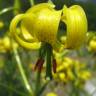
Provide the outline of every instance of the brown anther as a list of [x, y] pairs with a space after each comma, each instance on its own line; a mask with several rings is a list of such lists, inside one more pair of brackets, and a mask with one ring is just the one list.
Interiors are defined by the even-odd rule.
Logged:
[[41, 72], [43, 66], [44, 60], [45, 59], [39, 58], [37, 61], [36, 66], [35, 64], [34, 70], [38, 69], [39, 72]]
[[57, 63], [56, 64], [56, 59], [53, 59], [53, 72], [56, 73]]
[[44, 59], [41, 59], [40, 63], [38, 65], [38, 71], [41, 72], [44, 62]]

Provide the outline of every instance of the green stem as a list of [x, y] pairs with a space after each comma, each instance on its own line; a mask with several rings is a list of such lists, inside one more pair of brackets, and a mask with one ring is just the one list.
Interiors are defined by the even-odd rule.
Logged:
[[[1, 15], [7, 12], [11, 11], [15, 9], [14, 7], [7, 7], [9, 8], [4, 8], [4, 9], [0, 11], [0, 15]], [[17, 10], [17, 9], [16, 8], [16, 10]]]
[[31, 5], [32, 6], [33, 6], [35, 2], [33, 1], [35, 0], [29, 0]]
[[52, 3], [53, 4], [52, 0], [48, 0], [48, 3]]
[[11, 47], [13, 47], [13, 51], [16, 59], [19, 70], [23, 80], [25, 86], [31, 96], [35, 96], [34, 95], [33, 91], [30, 85], [26, 76], [21, 62], [17, 49], [13, 46]]
[[40, 88], [41, 84], [40, 86], [41, 81], [40, 83], [41, 72], [38, 71], [37, 74], [36, 82], [35, 91], [35, 96], [38, 96], [38, 94], [40, 90]]
[[21, 7], [20, 0], [14, 0], [14, 6], [13, 4], [14, 9], [18, 9], [17, 10], [13, 10], [13, 14], [16, 15], [21, 11]]

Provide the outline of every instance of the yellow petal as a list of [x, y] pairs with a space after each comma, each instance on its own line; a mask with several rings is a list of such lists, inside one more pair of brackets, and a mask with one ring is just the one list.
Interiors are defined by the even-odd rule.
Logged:
[[46, 42], [50, 44], [54, 47], [55, 46], [53, 46], [55, 42], [56, 44], [57, 37], [57, 33], [60, 21], [61, 15], [61, 11], [52, 11], [48, 9], [42, 9], [44, 10], [40, 11], [38, 18], [37, 16], [37, 21], [35, 23], [35, 28], [36, 32], [35, 33], [37, 37], [40, 41]]
[[10, 31], [20, 45], [25, 48], [30, 49], [36, 49], [40, 48], [41, 43], [40, 42], [36, 42], [30, 43], [26, 42], [19, 37], [16, 32], [17, 31], [16, 28], [19, 22], [23, 19], [27, 17], [28, 18], [30, 16], [23, 14], [19, 14], [21, 15], [17, 15], [12, 21], [10, 25]]
[[[61, 12], [61, 10], [59, 11], [55, 11], [54, 6], [53, 4], [44, 3], [40, 3], [42, 4], [39, 4], [35, 6], [34, 6], [28, 10], [25, 14], [29, 15], [28, 14], [31, 16], [29, 18], [23, 19], [21, 26], [24, 26], [26, 30], [28, 30], [29, 33], [34, 37], [41, 42], [46, 42], [50, 44], [54, 47], [57, 47], [56, 43], [57, 37], [57, 33], [61, 17], [62, 10]], [[31, 20], [32, 16], [30, 15], [34, 13], [35, 15], [35, 16], [33, 20]]]
[[29, 41], [33, 42], [32, 41], [34, 42], [35, 41], [34, 37], [30, 34], [26, 28], [27, 27], [25, 27], [21, 25], [21, 29], [22, 35], [25, 40], [31, 42]]
[[63, 9], [62, 21], [66, 24], [67, 28], [67, 37], [66, 44], [67, 48], [77, 48], [82, 44], [85, 42], [87, 29], [87, 19], [84, 11], [81, 7], [77, 5], [73, 5], [72, 7], [68, 8], [65, 6]]
[[[38, 5], [33, 6], [26, 12], [26, 14], [29, 14], [30, 17], [29, 18], [26, 18], [22, 22], [21, 24], [22, 33], [25, 39], [26, 38], [27, 39], [25, 35], [25, 33], [28, 35], [28, 37], [30, 37], [28, 38], [29, 39], [29, 38], [32, 39], [32, 36], [30, 36], [31, 33], [32, 35], [34, 35], [34, 29], [33, 26], [34, 26], [34, 22], [37, 22], [35, 21], [36, 20], [36, 18], [32, 18], [31, 14], [33, 14], [33, 13], [37, 14], [41, 10], [46, 8], [49, 8], [50, 9], [51, 8], [51, 10], [55, 7], [55, 5], [49, 3], [41, 3], [41, 4], [37, 4]], [[28, 34], [30, 32], [30, 34]], [[24, 32], [26, 32], [24, 33]]]
[[35, 5], [28, 10], [27, 13], [35, 13], [43, 9], [47, 8], [53, 10], [55, 10], [52, 8], [55, 8], [55, 5], [51, 3], [43, 3]]
[[46, 95], [47, 96], [57, 96], [57, 94], [53, 92], [51, 92]]

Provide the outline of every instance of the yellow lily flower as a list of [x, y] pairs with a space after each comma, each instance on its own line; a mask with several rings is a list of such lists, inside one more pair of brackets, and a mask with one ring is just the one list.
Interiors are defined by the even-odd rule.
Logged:
[[[68, 48], [75, 48], [79, 47], [82, 43], [84, 43], [86, 37], [87, 27], [87, 21], [86, 16], [83, 10], [80, 6], [76, 5], [73, 6], [68, 8], [66, 6], [61, 10], [56, 10], [54, 9], [55, 5], [51, 3], [42, 3], [37, 5], [36, 5], [31, 8], [24, 14], [20, 14], [18, 15], [14, 18], [13, 19], [10, 25], [10, 31], [17, 41], [21, 46], [26, 48], [29, 49], [39, 49], [40, 47], [39, 54], [40, 56], [38, 60], [37, 61], [35, 69], [38, 67], [39, 71], [41, 72], [41, 71], [44, 61], [45, 58], [44, 58], [46, 55], [46, 73], [48, 77], [49, 75], [51, 79], [52, 76], [51, 71], [51, 60], [53, 64], [53, 68], [54, 74], [56, 71], [56, 61], [54, 58], [52, 50], [53, 49], [56, 51], [60, 51], [61, 49]], [[68, 38], [63, 42], [65, 42], [64, 44], [57, 39], [57, 35], [60, 22], [60, 20], [64, 22], [67, 26], [67, 34], [66, 38]], [[21, 34], [17, 34], [17, 26], [20, 25], [21, 31], [21, 32], [23, 39], [19, 36]], [[41, 45], [42, 43], [42, 47]]]
[[[54, 9], [55, 5], [48, 3], [43, 3], [34, 6], [28, 10], [25, 14], [20, 14], [15, 17], [12, 21], [10, 25], [10, 30], [20, 45], [26, 48], [31, 49], [39, 49], [41, 44], [41, 42], [46, 42], [50, 44], [55, 49], [56, 49], [58, 40], [57, 39], [57, 33], [60, 21], [60, 20], [66, 23], [67, 29], [67, 36], [66, 45], [63, 46], [66, 46], [68, 48], [76, 48], [78, 47], [85, 41], [87, 29], [87, 21], [86, 16], [83, 10], [80, 6], [76, 5], [72, 5], [74, 6], [67, 8], [65, 5], [63, 9], [58, 11]], [[21, 26], [22, 34], [26, 41], [26, 42], [19, 37], [16, 32], [16, 28], [18, 24], [21, 20]], [[61, 15], [62, 13], [63, 11], [63, 15]], [[29, 40], [30, 42], [30, 43], [28, 42]], [[60, 44], [59, 42], [58, 44]]]

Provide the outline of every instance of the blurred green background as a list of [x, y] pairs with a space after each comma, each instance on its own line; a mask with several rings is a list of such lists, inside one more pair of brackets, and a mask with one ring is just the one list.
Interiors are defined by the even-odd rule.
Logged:
[[[26, 89], [23, 84], [23, 81], [20, 74], [16, 63], [17, 63], [14, 57], [14, 54], [11, 49], [11, 51], [3, 52], [0, 53], [0, 96], [30, 96], [30, 95]], [[18, 9], [20, 14], [24, 12], [31, 7], [31, 3], [29, 2], [32, 0], [18, 0], [19, 2], [19, 4], [15, 5], [15, 0], [0, 0], [0, 22], [2, 22], [4, 23], [4, 27], [2, 28], [0, 28], [0, 37], [2, 38], [6, 35], [7, 35], [9, 30], [9, 26], [11, 21], [14, 16], [14, 12], [16, 15], [16, 11], [14, 11], [11, 8], [14, 7]], [[52, 0], [55, 5], [57, 10], [62, 8], [65, 5], [69, 6], [77, 4], [81, 5], [84, 9], [87, 16], [88, 22], [88, 31], [92, 32], [92, 34], [95, 34], [96, 28], [96, 0]], [[20, 56], [25, 72], [26, 75], [31, 86], [33, 86], [34, 91], [35, 90], [36, 76], [36, 72], [33, 71], [33, 63], [37, 63], [36, 62], [38, 55], [38, 51], [29, 51], [24, 49], [20, 47], [19, 49], [18, 47], [18, 52]], [[89, 52], [86, 47], [84, 47], [77, 51], [73, 51], [67, 52], [69, 53], [64, 56], [66, 56], [78, 58], [80, 62], [85, 61], [86, 61], [90, 69], [94, 70], [96, 66], [93, 68], [93, 66], [96, 62], [96, 51], [94, 52]], [[56, 96], [78, 96], [76, 95], [65, 95], [65, 93], [63, 91], [67, 88], [63, 89], [64, 88], [62, 87], [66, 85], [62, 85], [62, 83], [59, 84], [55, 82], [54, 84], [54, 80], [49, 82], [50, 83], [43, 83], [45, 82], [42, 78], [41, 89], [38, 95], [39, 96], [48, 96], [44, 94], [47, 92], [48, 93], [49, 91], [53, 89], [55, 90], [55, 87], [57, 88], [56, 90], [62, 90], [62, 95], [57, 95]], [[36, 5], [37, 4], [43, 2], [47, 2], [47, 0], [34, 0]], [[9, 8], [11, 9], [11, 10], [2, 14], [2, 11], [7, 8]], [[91, 96], [87, 94], [88, 95], [79, 95], [82, 96]], [[72, 88], [70, 87], [68, 85], [68, 88]], [[59, 94], [58, 91], [56, 91], [58, 94]], [[61, 27], [62, 29], [62, 24]], [[55, 96], [55, 95], [51, 95], [54, 96]], [[92, 65], [90, 65], [91, 63]], [[93, 73], [95, 73], [94, 71]], [[60, 88], [61, 85], [61, 89]], [[94, 96], [96, 96], [95, 94]], [[54, 85], [51, 85], [52, 84]]]

